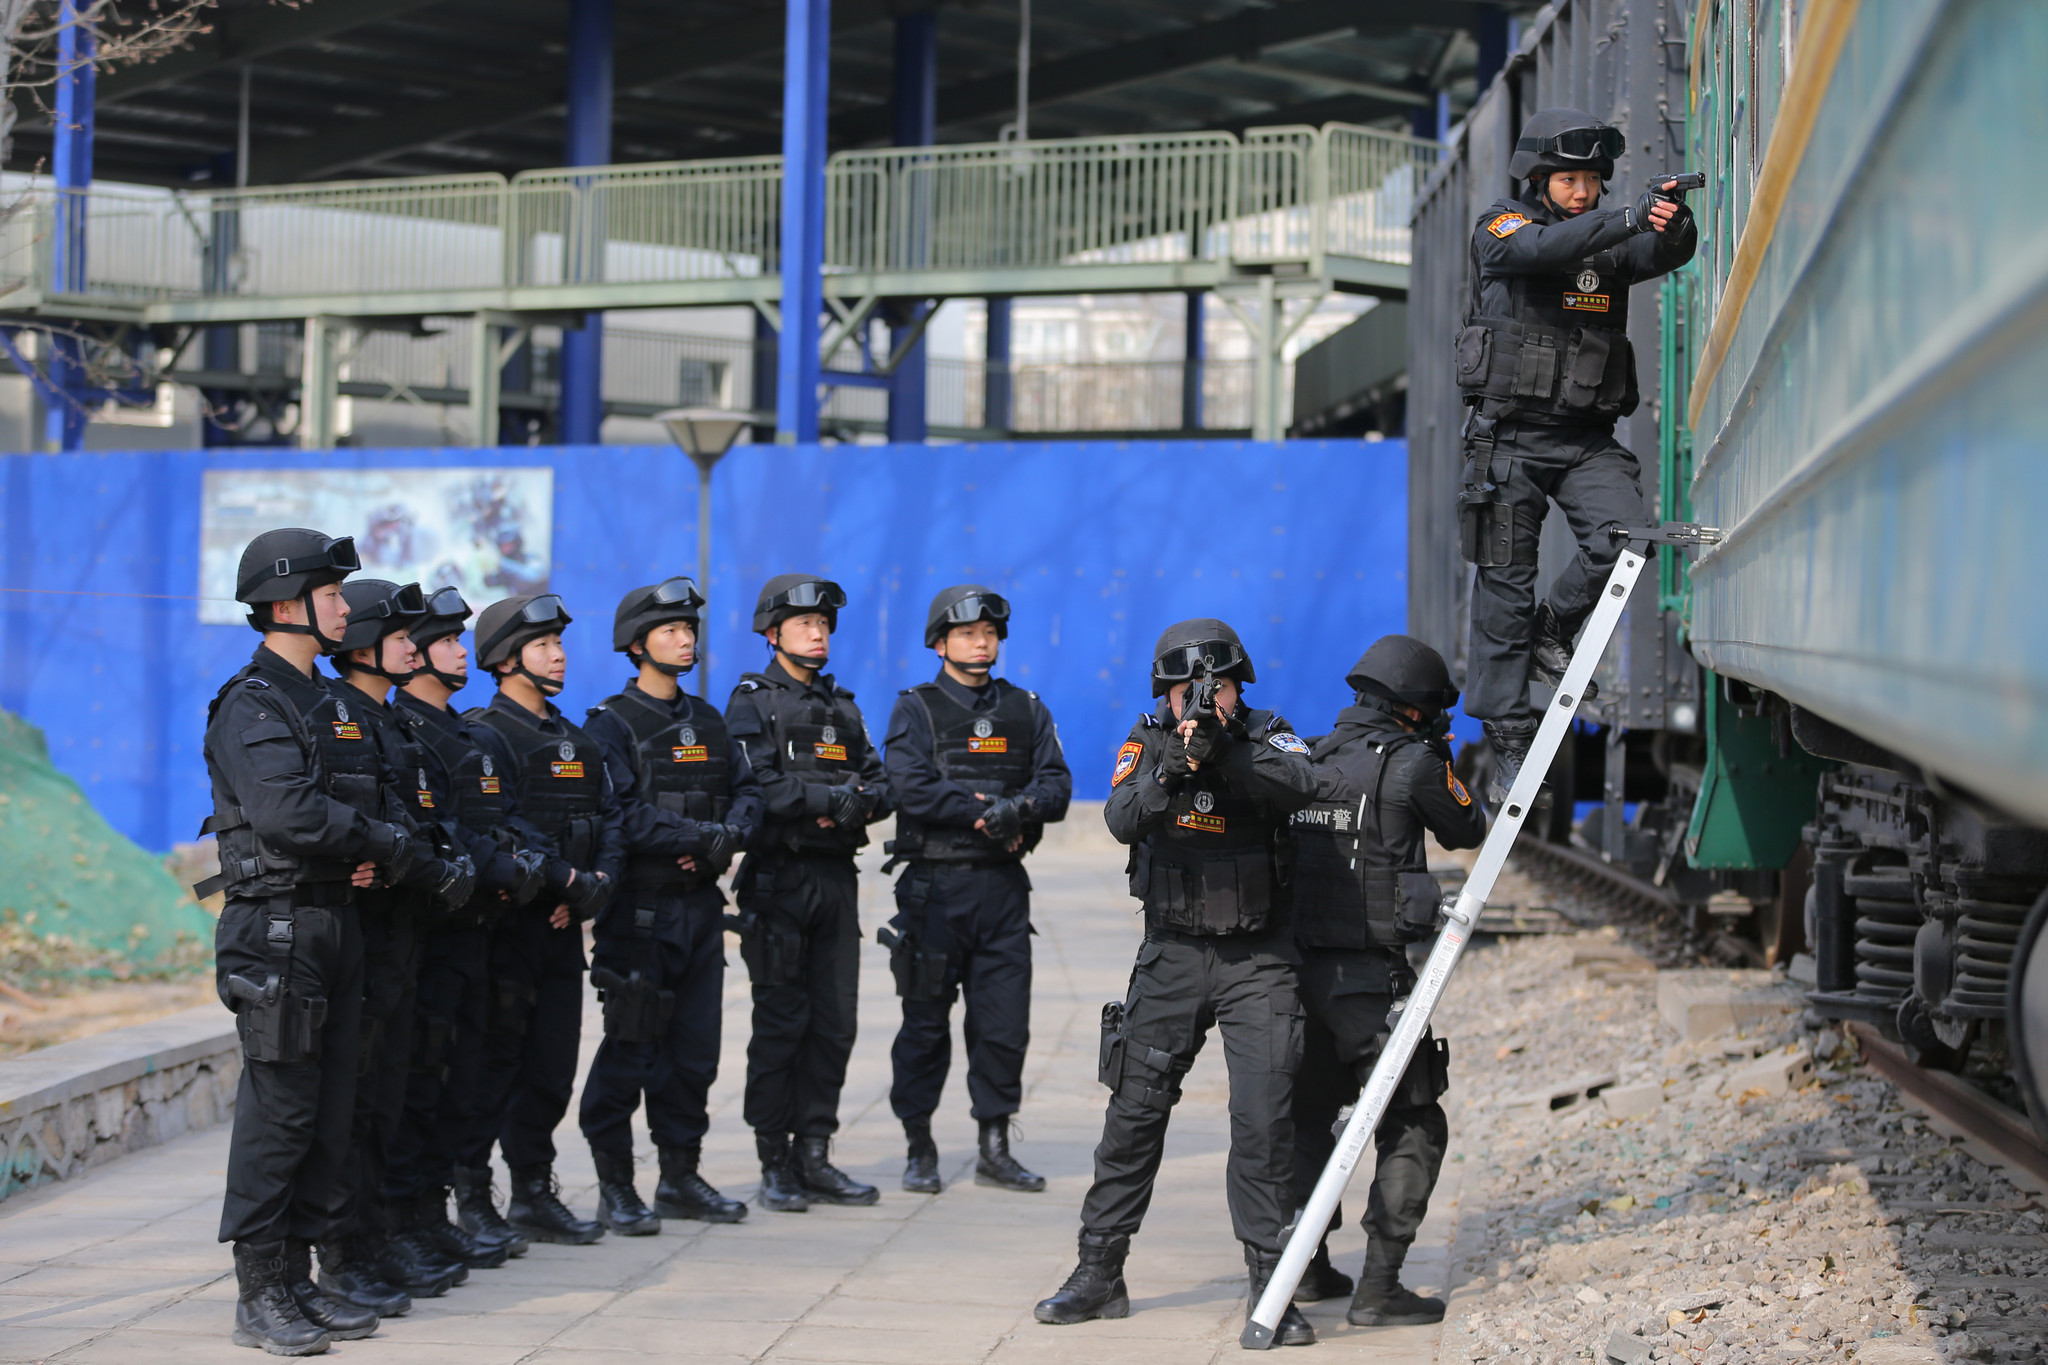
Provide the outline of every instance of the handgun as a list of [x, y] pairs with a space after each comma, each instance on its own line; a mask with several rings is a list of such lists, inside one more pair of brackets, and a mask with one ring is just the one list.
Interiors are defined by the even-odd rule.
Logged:
[[1654, 193], [1660, 198], [1674, 202], [1683, 203], [1686, 194], [1704, 188], [1706, 184], [1706, 175], [1700, 172], [1666, 174], [1652, 177], [1648, 183]]

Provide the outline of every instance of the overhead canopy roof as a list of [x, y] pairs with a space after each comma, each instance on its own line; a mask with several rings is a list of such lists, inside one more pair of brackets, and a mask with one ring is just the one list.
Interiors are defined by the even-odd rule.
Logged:
[[[231, 179], [244, 70], [250, 71], [250, 183], [521, 169], [561, 164], [568, 0], [302, 0], [295, 8], [265, 0], [223, 0], [205, 36], [155, 63], [100, 75], [95, 159], [98, 178], [160, 184]], [[1030, 135], [1039, 138], [1344, 121], [1407, 128], [1414, 110], [1448, 91], [1455, 118], [1473, 101], [1481, 26], [1488, 13], [1527, 16], [1536, 5], [1489, 0], [1033, 0]], [[785, 3], [774, 0], [616, 0], [614, 160], [624, 162], [722, 157], [779, 151]], [[905, 0], [837, 0], [832, 9], [831, 137], [834, 148], [878, 144], [889, 140], [894, 17], [922, 8], [937, 9], [939, 141], [991, 141], [1015, 115], [1017, 0], [928, 4]], [[51, 125], [24, 110], [9, 169], [47, 166]]]

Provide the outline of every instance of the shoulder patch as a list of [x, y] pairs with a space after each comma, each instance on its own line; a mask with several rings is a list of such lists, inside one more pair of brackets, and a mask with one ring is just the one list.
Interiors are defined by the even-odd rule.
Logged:
[[1272, 747], [1290, 753], [1305, 754], [1309, 752], [1309, 746], [1300, 736], [1289, 731], [1272, 734], [1268, 741]]
[[1141, 723], [1147, 728], [1159, 728], [1161, 723], [1157, 715], [1153, 713], [1147, 713], [1141, 717]]
[[1498, 238], [1505, 239], [1522, 227], [1527, 225], [1530, 220], [1521, 214], [1509, 212], [1500, 214], [1486, 224], [1487, 231]]
[[244, 680], [247, 685], [254, 688], [268, 690], [271, 685], [265, 680], [259, 677], [252, 676]]
[[1119, 750], [1113, 767], [1112, 788], [1120, 784], [1134, 769], [1143, 751], [1143, 745], [1136, 741], [1127, 741]]
[[1471, 806], [1472, 798], [1469, 792], [1456, 776], [1450, 763], [1446, 760], [1445, 765], [1447, 788], [1461, 806]]
[[737, 690], [748, 692], [759, 690], [762, 684], [759, 681], [749, 678], [742, 680], [737, 686]]

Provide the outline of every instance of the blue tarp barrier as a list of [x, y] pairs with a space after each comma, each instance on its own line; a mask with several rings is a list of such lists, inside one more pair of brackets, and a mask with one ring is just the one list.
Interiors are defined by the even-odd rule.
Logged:
[[[738, 447], [716, 471], [710, 625], [712, 699], [721, 705], [740, 673], [765, 661], [766, 645], [748, 632], [754, 596], [767, 576], [797, 569], [830, 575], [848, 590], [831, 671], [856, 694], [879, 741], [896, 692], [936, 671], [921, 631], [930, 596], [951, 582], [980, 581], [1011, 597], [1015, 611], [1001, 672], [1042, 694], [1058, 719], [1081, 797], [1103, 797], [1115, 748], [1149, 701], [1149, 652], [1161, 628], [1184, 616], [1222, 616], [1241, 631], [1260, 677], [1250, 696], [1314, 734], [1349, 697], [1342, 676], [1368, 642], [1405, 622], [1406, 443], [1117, 442], [920, 446]], [[209, 805], [200, 747], [207, 703], [257, 643], [247, 626], [198, 623], [202, 475], [208, 470], [550, 467], [554, 472], [551, 586], [575, 613], [564, 707], [573, 717], [621, 685], [628, 672], [609, 650], [611, 612], [626, 589], [696, 568], [697, 471], [672, 447], [140, 452], [5, 456], [0, 525], [0, 703], [45, 729], [54, 763], [77, 780], [114, 826], [151, 850], [194, 838]], [[491, 693], [481, 676], [457, 701], [480, 705]]]

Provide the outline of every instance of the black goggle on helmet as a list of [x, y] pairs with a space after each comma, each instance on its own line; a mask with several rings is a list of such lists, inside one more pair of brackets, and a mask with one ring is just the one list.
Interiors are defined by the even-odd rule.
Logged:
[[1174, 685], [1207, 676], [1229, 676], [1244, 684], [1256, 681], [1255, 671], [1238, 635], [1227, 623], [1211, 618], [1197, 618], [1168, 627], [1155, 646], [1151, 688], [1155, 697], [1166, 695]]
[[924, 641], [929, 648], [938, 645], [953, 627], [986, 620], [995, 624], [999, 640], [1006, 640], [1011, 607], [1005, 598], [979, 585], [962, 585], [942, 591], [936, 596], [929, 611]]
[[477, 634], [478, 662], [491, 669], [512, 658], [525, 643], [541, 636], [558, 632], [573, 622], [559, 595], [550, 593], [521, 598], [510, 598], [487, 608], [479, 622]]
[[468, 681], [467, 673], [449, 673], [435, 667], [430, 659], [430, 646], [440, 640], [461, 635], [472, 611], [457, 589], [451, 586], [439, 589], [426, 599], [424, 615], [410, 629], [410, 635], [419, 653], [422, 671], [438, 680], [452, 692], [461, 690]]
[[[659, 584], [629, 592], [621, 601], [615, 615], [612, 647], [638, 663], [651, 666], [669, 677], [680, 677], [692, 669], [695, 663], [684, 665], [660, 663], [644, 652], [645, 640], [649, 632], [660, 626], [676, 622], [687, 622], [694, 629], [701, 629], [701, 612], [706, 601], [693, 580], [686, 576], [674, 576]], [[632, 652], [635, 645], [643, 646], [643, 652], [637, 656]]]
[[[342, 675], [354, 670], [374, 674], [399, 687], [416, 677], [418, 670], [395, 672], [382, 667], [381, 641], [400, 630], [407, 630], [425, 615], [426, 605], [419, 583], [396, 585], [384, 580], [358, 579], [344, 585], [342, 591], [351, 611], [337, 652], [336, 669]], [[350, 659], [346, 656], [360, 650], [380, 651], [370, 664]]]
[[1530, 117], [1521, 132], [1508, 170], [1515, 181], [1525, 181], [1545, 171], [1591, 171], [1610, 181], [1613, 177], [1615, 159], [1624, 154], [1627, 140], [1620, 130], [1581, 110], [1562, 107], [1542, 110]]
[[848, 603], [844, 590], [835, 582], [812, 576], [792, 574], [778, 576], [765, 585], [757, 601], [752, 628], [757, 634], [769, 630], [792, 616], [817, 612], [826, 615], [829, 629], [837, 629], [837, 612]]

